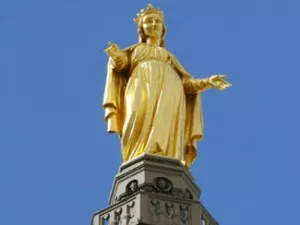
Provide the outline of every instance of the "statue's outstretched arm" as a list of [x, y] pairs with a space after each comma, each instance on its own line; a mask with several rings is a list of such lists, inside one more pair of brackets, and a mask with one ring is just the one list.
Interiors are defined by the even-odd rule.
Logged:
[[231, 85], [232, 84], [225, 80], [226, 76], [227, 75], [214, 75], [207, 78], [201, 79], [197, 79], [189, 78], [183, 79], [183, 85], [187, 93], [195, 94], [213, 87], [220, 91], [221, 91], [231, 86]]
[[179, 62], [172, 54], [171, 56], [172, 64], [176, 71], [179, 73], [182, 78], [184, 89], [186, 93], [192, 94], [196, 94], [203, 91], [213, 87], [219, 90], [223, 90], [231, 86], [231, 83], [230, 83], [225, 80], [226, 76], [227, 75], [214, 75], [207, 78], [201, 79], [194, 79], [184, 68]]

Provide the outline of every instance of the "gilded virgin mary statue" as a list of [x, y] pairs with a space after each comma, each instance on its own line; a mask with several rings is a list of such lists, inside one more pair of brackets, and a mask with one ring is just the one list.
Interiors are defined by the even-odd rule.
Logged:
[[216, 75], [203, 79], [195, 79], [186, 71], [173, 54], [166, 49], [164, 40], [166, 33], [166, 26], [164, 22], [164, 15], [161, 10], [148, 5], [148, 7], [141, 10], [135, 19], [138, 29], [139, 39], [138, 43], [121, 50], [116, 44], [109, 42], [109, 46], [105, 51], [109, 56], [103, 106], [109, 133], [117, 133], [120, 137], [123, 161], [128, 161], [142, 154], [153, 154], [178, 159], [188, 167], [192, 164], [197, 154], [197, 148], [196, 143], [203, 137], [203, 125], [201, 101], [200, 96], [201, 92], [209, 88], [225, 89], [232, 85], [224, 79], [225, 75]]

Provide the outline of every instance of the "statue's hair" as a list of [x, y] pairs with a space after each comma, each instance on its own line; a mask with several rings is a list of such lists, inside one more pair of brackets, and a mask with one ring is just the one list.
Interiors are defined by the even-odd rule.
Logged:
[[[146, 43], [146, 36], [143, 29], [143, 20], [141, 19], [138, 24], [138, 29], [139, 39], [139, 43]], [[165, 43], [164, 39], [166, 34], [166, 26], [164, 22], [163, 24], [163, 28], [161, 38], [160, 47], [166, 48], [165, 47]]]

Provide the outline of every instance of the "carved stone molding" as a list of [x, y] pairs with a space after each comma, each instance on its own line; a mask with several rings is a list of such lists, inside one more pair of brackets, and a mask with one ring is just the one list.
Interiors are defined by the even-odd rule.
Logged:
[[116, 202], [118, 202], [126, 199], [139, 191], [148, 192], [150, 193], [157, 192], [161, 193], [166, 194], [175, 198], [185, 199], [189, 199], [193, 200], [194, 198], [190, 191], [187, 189], [183, 190], [178, 188], [174, 188], [172, 182], [168, 179], [164, 177], [157, 177], [153, 180], [153, 184], [147, 184], [139, 185], [137, 180], [132, 180], [127, 184], [125, 189], [126, 189], [125, 193], [122, 194], [116, 198]]

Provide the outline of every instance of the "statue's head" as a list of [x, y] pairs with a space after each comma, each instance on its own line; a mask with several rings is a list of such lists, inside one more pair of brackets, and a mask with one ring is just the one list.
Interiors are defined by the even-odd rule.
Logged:
[[134, 20], [137, 24], [138, 25], [139, 41], [141, 43], [145, 43], [148, 36], [149, 37], [156, 38], [160, 38], [160, 46], [164, 48], [164, 39], [166, 32], [166, 27], [164, 21], [164, 13], [158, 8], [153, 8], [151, 4], [149, 4], [146, 9], [142, 9], [137, 15], [137, 16]]

